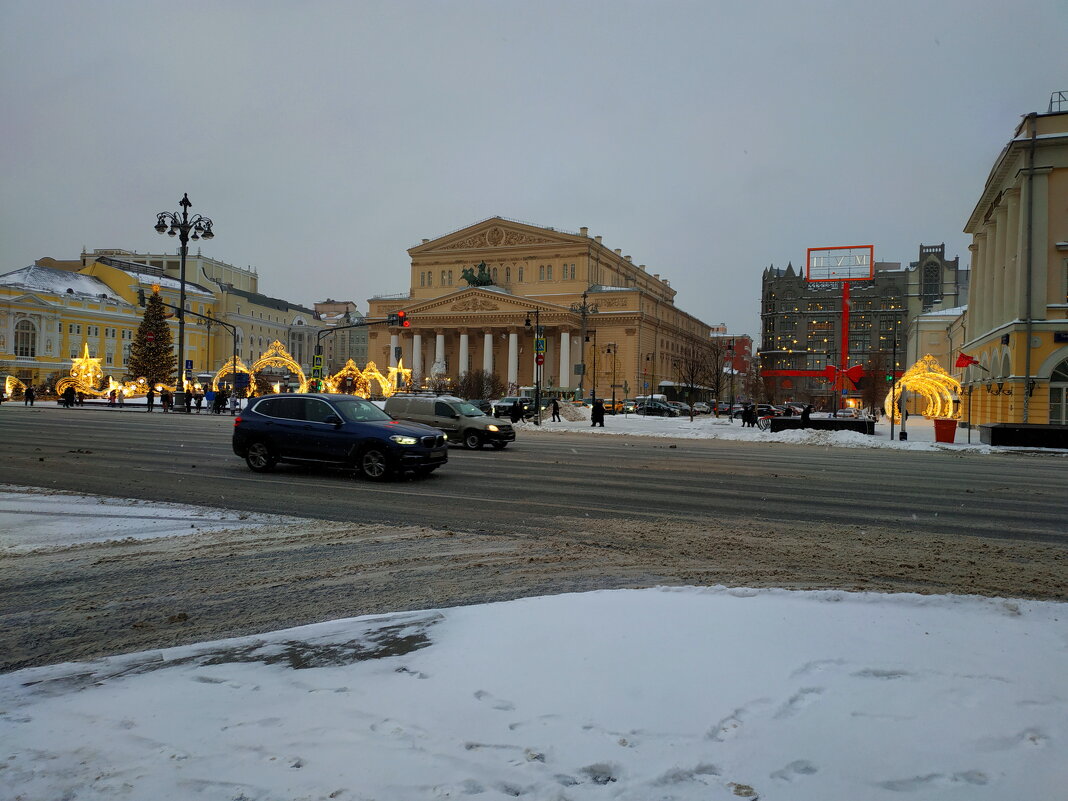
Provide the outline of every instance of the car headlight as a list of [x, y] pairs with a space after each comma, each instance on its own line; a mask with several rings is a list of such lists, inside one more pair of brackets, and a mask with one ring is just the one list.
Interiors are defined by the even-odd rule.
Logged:
[[392, 435], [390, 440], [400, 445], [416, 445], [418, 441], [417, 437], [402, 435]]
[[491, 424], [487, 426], [487, 430], [493, 432], [499, 432], [499, 430], [498, 426]]

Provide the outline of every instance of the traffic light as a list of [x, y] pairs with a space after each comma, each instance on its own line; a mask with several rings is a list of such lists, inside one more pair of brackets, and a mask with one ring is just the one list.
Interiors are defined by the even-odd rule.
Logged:
[[145, 294], [143, 289], [139, 288], [137, 291], [138, 300], [138, 304], [142, 307], [146, 307], [146, 299]]
[[410, 321], [407, 319], [405, 310], [399, 310], [396, 314], [400, 326], [405, 327], [410, 327]]
[[892, 373], [888, 373], [885, 375], [885, 379], [887, 383], [892, 383], [894, 380], [894, 376]]

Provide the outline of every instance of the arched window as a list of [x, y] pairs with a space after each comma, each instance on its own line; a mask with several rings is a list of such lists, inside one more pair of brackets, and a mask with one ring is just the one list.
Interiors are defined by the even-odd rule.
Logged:
[[495, 265], [491, 270], [491, 277], [494, 283], [496, 283], [498, 276], [498, 270]]
[[433, 285], [432, 282], [433, 275], [432, 271], [428, 271], [427, 274], [427, 286], [429, 287]]
[[1050, 376], [1049, 397], [1049, 424], [1068, 425], [1068, 359], [1065, 359], [1054, 368]]
[[511, 268], [510, 266], [505, 268], [505, 283], [510, 284], [512, 280]]
[[520, 266], [518, 269], [518, 282], [523, 284], [524, 280], [524, 267]]
[[448, 274], [448, 285], [451, 286], [453, 285], [453, 271], [449, 269]]
[[446, 284], [446, 271], [442, 269], [441, 273], [441, 277], [440, 286], [445, 286]]
[[25, 319], [18, 322], [15, 327], [15, 353], [17, 358], [36, 358], [36, 345], [37, 333], [35, 327], [31, 321]]

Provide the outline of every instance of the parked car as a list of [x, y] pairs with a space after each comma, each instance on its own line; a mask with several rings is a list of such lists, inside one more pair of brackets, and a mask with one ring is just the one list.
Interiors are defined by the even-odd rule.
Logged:
[[353, 468], [369, 480], [383, 480], [407, 472], [425, 476], [448, 462], [447, 438], [443, 431], [423, 424], [397, 421], [373, 403], [357, 396], [328, 394], [281, 394], [255, 398], [234, 420], [232, 447], [235, 454], [245, 459], [249, 468], [257, 473], [270, 471], [280, 462], [323, 464]]
[[647, 400], [636, 403], [635, 413], [639, 415], [651, 416], [678, 417], [679, 413], [676, 409], [660, 401]]
[[833, 415], [837, 418], [847, 418], [858, 419], [865, 416], [863, 412], [859, 408], [849, 407], [841, 408]]
[[677, 411], [679, 416], [690, 416], [691, 412], [691, 409], [689, 405], [683, 402], [677, 401], [667, 401], [667, 405], [668, 405]]
[[462, 444], [467, 449], [479, 449], [485, 444], [490, 444], [496, 449], [503, 449], [510, 442], [515, 442], [515, 432], [512, 424], [488, 416], [468, 401], [452, 396], [425, 396], [396, 394], [387, 399], [384, 407], [387, 414], [396, 419], [425, 424], [440, 429], [448, 435], [450, 441]]
[[693, 410], [695, 414], [712, 414], [712, 408], [707, 402], [698, 401], [693, 404]]
[[498, 418], [510, 416], [514, 403], [518, 401], [522, 407], [525, 419], [534, 417], [534, 401], [532, 397], [508, 396], [493, 402], [493, 416]]
[[621, 403], [623, 413], [630, 414], [634, 413], [637, 403], [637, 401], [633, 399], [624, 399]]

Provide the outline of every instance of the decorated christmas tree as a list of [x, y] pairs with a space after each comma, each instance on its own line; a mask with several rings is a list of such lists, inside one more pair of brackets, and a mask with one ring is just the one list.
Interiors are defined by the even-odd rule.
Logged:
[[153, 292], [148, 299], [143, 318], [133, 339], [127, 370], [132, 377], [145, 377], [152, 386], [160, 382], [169, 384], [173, 382], [177, 365], [172, 342], [172, 335], [166, 321], [168, 313], [157, 291]]

